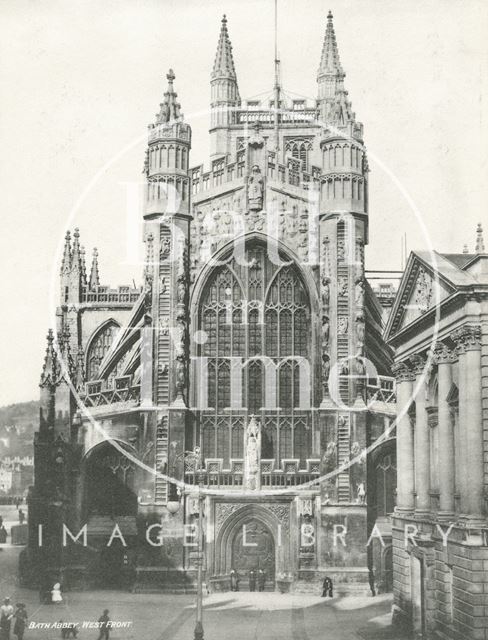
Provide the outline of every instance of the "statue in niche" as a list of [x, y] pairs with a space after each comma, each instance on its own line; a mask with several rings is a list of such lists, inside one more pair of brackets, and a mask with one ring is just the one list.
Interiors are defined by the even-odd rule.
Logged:
[[323, 370], [323, 386], [324, 392], [327, 391], [328, 387], [329, 378], [330, 372], [330, 358], [328, 354], [324, 353], [322, 356]]
[[357, 320], [357, 336], [358, 342], [361, 346], [362, 345], [364, 344], [365, 332], [365, 325], [364, 316], [362, 315], [358, 315]]
[[253, 415], [246, 430], [245, 457], [245, 488], [253, 490], [260, 488], [260, 467], [261, 445], [261, 429], [259, 423]]
[[356, 305], [360, 307], [364, 307], [364, 297], [365, 287], [363, 278], [362, 277], [356, 281], [355, 292], [355, 297]]
[[263, 207], [263, 199], [264, 183], [259, 166], [254, 164], [251, 169], [251, 173], [248, 178], [247, 188], [248, 196], [248, 209], [254, 211], [260, 211]]
[[322, 344], [324, 347], [328, 345], [329, 341], [329, 320], [328, 318], [325, 314], [322, 318]]
[[329, 305], [330, 295], [330, 279], [329, 277], [324, 275], [322, 278], [322, 305], [323, 309], [327, 309]]

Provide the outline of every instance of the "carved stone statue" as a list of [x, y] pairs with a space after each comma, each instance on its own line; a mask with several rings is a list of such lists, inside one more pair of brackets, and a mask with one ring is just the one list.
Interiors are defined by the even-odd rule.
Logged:
[[253, 165], [250, 176], [249, 176], [247, 185], [248, 197], [248, 209], [254, 211], [260, 211], [263, 207], [263, 197], [264, 183], [259, 166]]
[[244, 470], [245, 474], [244, 480], [246, 489], [256, 490], [260, 488], [260, 468], [261, 446], [261, 431], [260, 424], [253, 415], [250, 421], [245, 433], [245, 466]]

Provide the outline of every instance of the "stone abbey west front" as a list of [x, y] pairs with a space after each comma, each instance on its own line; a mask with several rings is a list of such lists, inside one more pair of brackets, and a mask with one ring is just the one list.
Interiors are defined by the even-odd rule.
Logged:
[[[211, 167], [190, 166], [191, 130], [179, 109], [172, 70], [156, 122], [150, 125], [144, 172], [147, 180], [144, 225], [146, 256], [143, 288], [101, 286], [96, 252], [88, 278], [78, 230], [67, 236], [61, 271], [61, 293], [56, 334], [50, 333], [41, 380], [41, 420], [35, 443], [35, 483], [29, 499], [30, 543], [20, 562], [23, 581], [61, 579], [66, 588], [118, 586], [140, 590], [194, 588], [197, 554], [184, 540], [184, 527], [198, 522], [198, 483], [204, 487], [203, 520], [206, 582], [211, 590], [229, 589], [231, 568], [237, 569], [245, 584], [250, 569], [265, 569], [267, 589], [316, 590], [326, 574], [334, 580], [336, 593], [366, 593], [371, 571], [386, 590], [391, 579], [391, 548], [368, 548], [366, 543], [376, 521], [386, 540], [392, 535], [386, 515], [394, 509], [395, 465], [394, 436], [378, 438], [388, 432], [395, 416], [393, 380], [390, 376], [391, 351], [382, 340], [382, 309], [364, 275], [364, 249], [368, 242], [368, 167], [361, 124], [356, 121], [346, 90], [332, 20], [329, 13], [318, 74], [317, 100], [289, 100], [277, 80], [272, 100], [262, 103], [241, 101], [226, 20], [222, 22], [211, 82]], [[62, 522], [75, 533], [88, 524], [88, 546], [61, 543]], [[158, 522], [165, 528], [160, 546], [148, 544], [144, 532]], [[105, 544], [116, 522], [128, 546]], [[41, 554], [36, 546], [38, 525], [44, 525], [46, 544]], [[333, 543], [337, 529], [347, 531], [347, 545]], [[77, 391], [87, 411], [79, 410], [73, 389]], [[168, 476], [186, 483], [178, 492]]]

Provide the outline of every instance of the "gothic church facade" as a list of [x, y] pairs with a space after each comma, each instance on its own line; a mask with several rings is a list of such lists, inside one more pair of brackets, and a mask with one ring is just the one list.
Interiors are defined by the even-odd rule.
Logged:
[[[271, 99], [262, 103], [241, 100], [226, 17], [222, 21], [211, 81], [210, 169], [190, 165], [191, 129], [181, 112], [169, 70], [167, 91], [149, 131], [144, 170], [146, 185], [144, 221], [145, 264], [142, 288], [101, 286], [96, 252], [89, 277], [78, 231], [67, 237], [61, 272], [61, 293], [55, 334], [50, 333], [41, 380], [41, 420], [35, 443], [35, 484], [29, 497], [30, 537], [20, 571], [26, 581], [30, 570], [43, 579], [61, 579], [68, 589], [86, 586], [123, 586], [137, 590], [193, 588], [198, 560], [192, 535], [199, 516], [199, 495], [203, 495], [203, 527], [206, 582], [211, 590], [227, 590], [232, 567], [246, 580], [250, 569], [265, 569], [268, 588], [309, 589], [330, 575], [339, 593], [364, 592], [372, 575], [387, 588], [391, 575], [387, 549], [366, 544], [376, 522], [388, 542], [388, 514], [393, 511], [395, 479], [394, 431], [395, 403], [393, 380], [390, 376], [391, 352], [382, 339], [382, 309], [365, 276], [364, 251], [368, 241], [368, 164], [361, 126], [349, 102], [332, 19], [329, 13], [318, 72], [316, 101], [293, 100], [282, 90], [278, 73]], [[44, 549], [39, 550], [39, 525], [43, 526]], [[74, 535], [63, 540], [63, 524]]]

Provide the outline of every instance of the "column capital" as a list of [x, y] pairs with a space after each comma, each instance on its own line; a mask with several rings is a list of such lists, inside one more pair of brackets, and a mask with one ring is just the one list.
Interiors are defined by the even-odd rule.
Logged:
[[424, 356], [419, 354], [415, 354], [409, 358], [409, 362], [413, 372], [415, 376], [419, 376], [425, 373], [426, 377], [429, 373], [428, 369], [429, 365], [427, 360]]
[[397, 362], [392, 365], [391, 370], [396, 380], [397, 384], [400, 384], [404, 382], [411, 382], [415, 380], [415, 375], [406, 361]]
[[466, 325], [452, 332], [450, 336], [455, 343], [457, 352], [461, 354], [471, 350], [479, 350], [481, 347], [481, 325]]
[[449, 364], [455, 361], [457, 357], [457, 355], [455, 351], [443, 342], [437, 341], [432, 347], [430, 352], [433, 362], [438, 365], [441, 364]]

